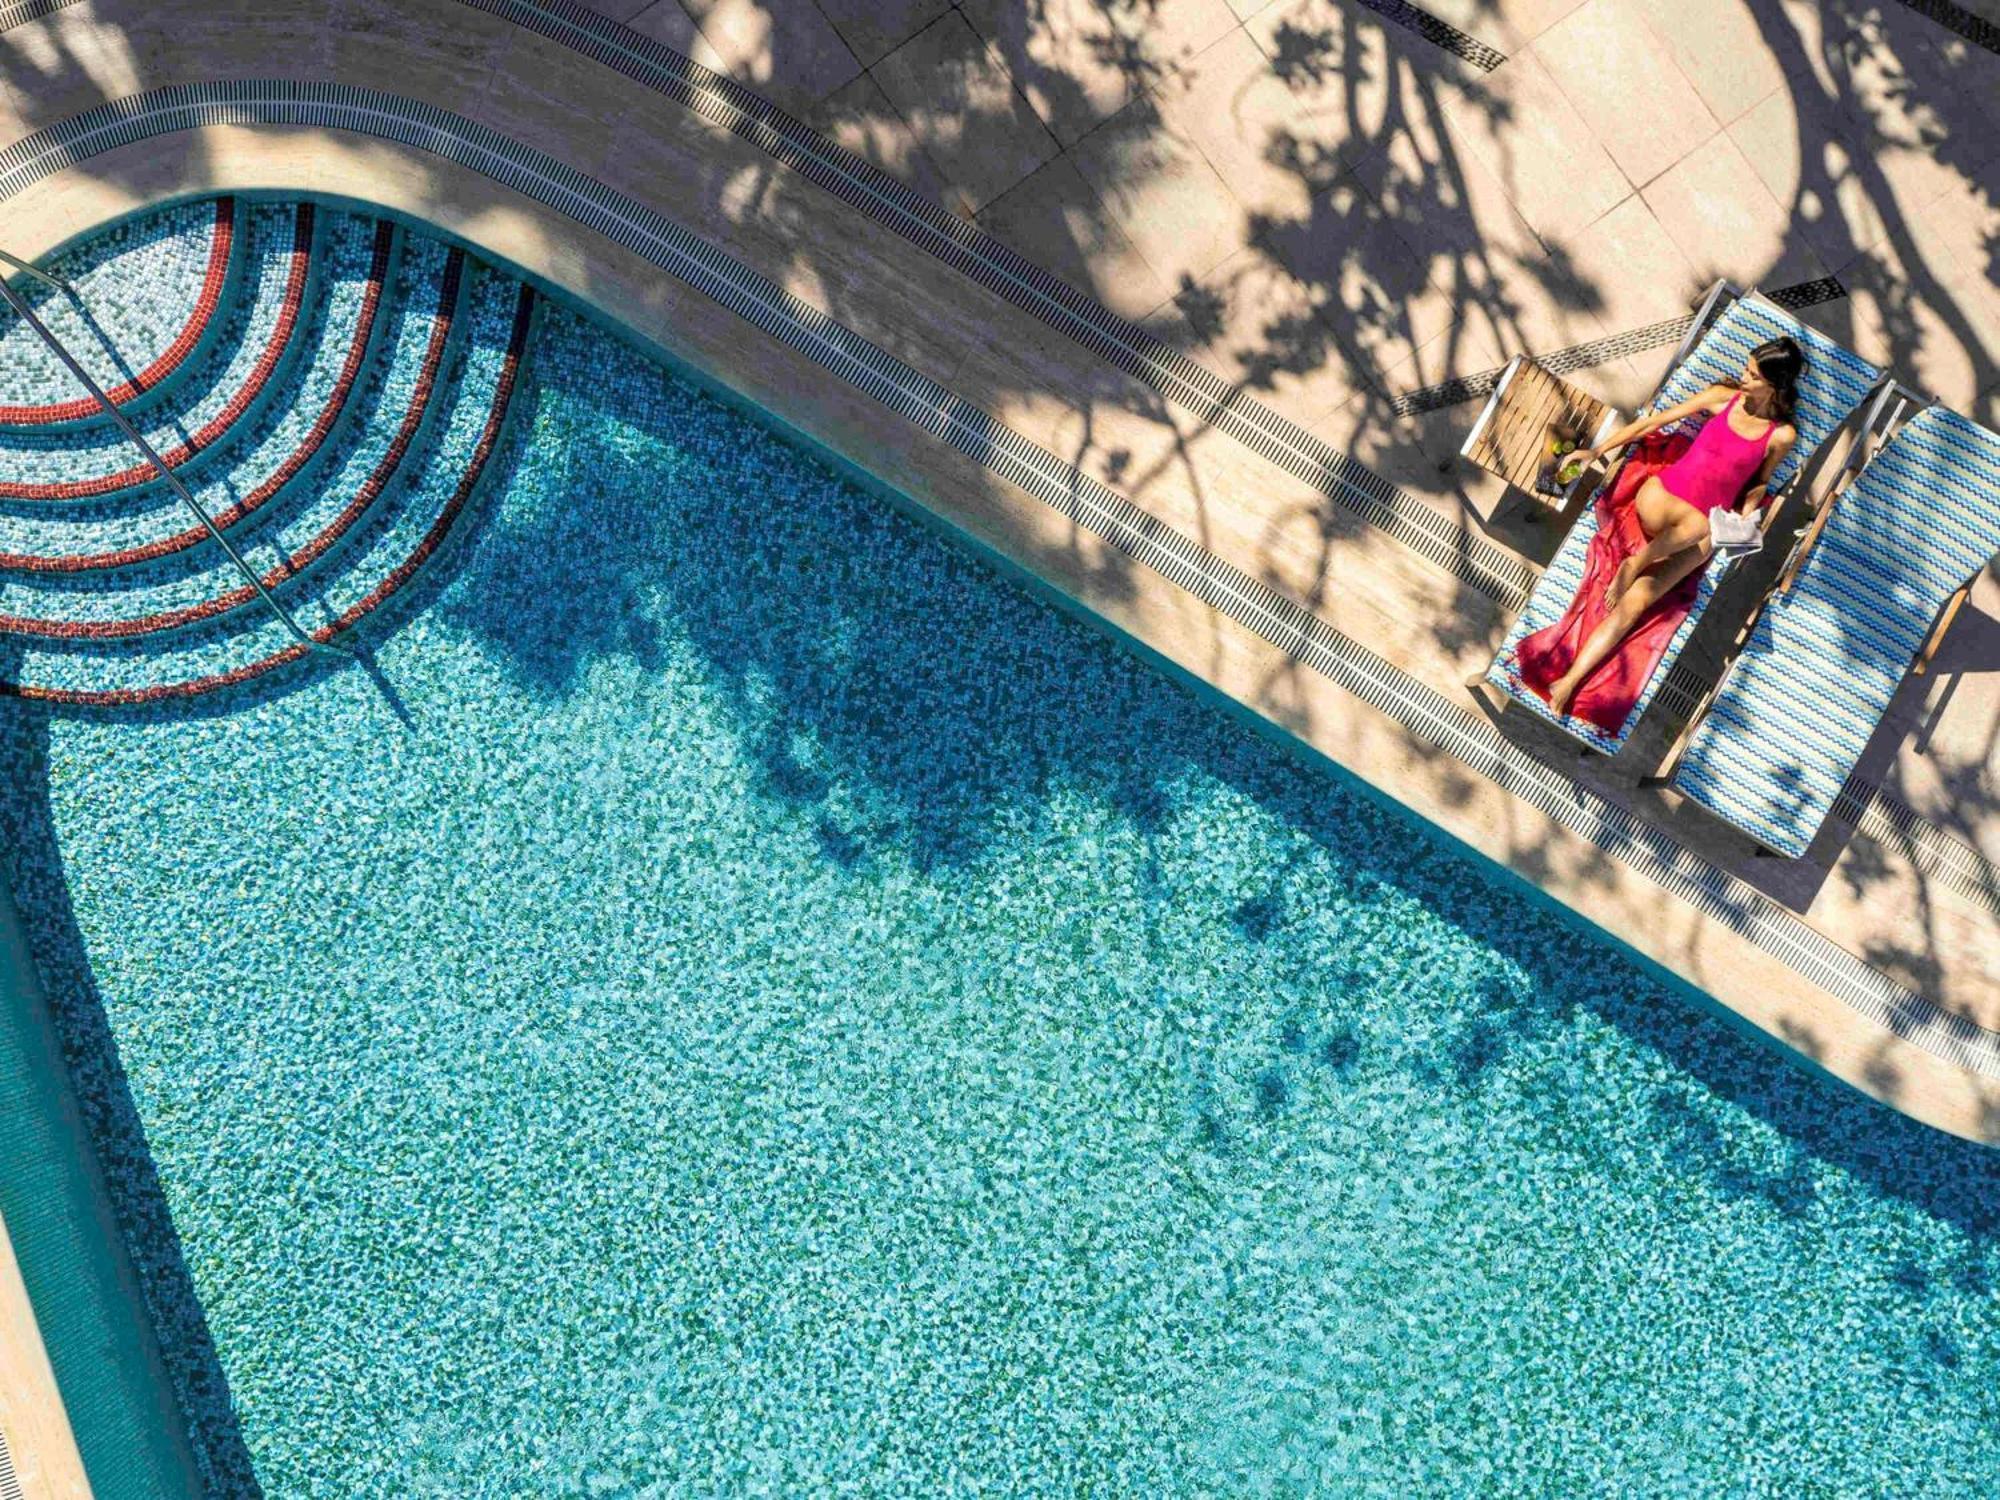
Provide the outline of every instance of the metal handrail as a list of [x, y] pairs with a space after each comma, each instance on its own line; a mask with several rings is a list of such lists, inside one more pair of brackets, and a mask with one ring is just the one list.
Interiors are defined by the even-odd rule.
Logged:
[[73, 289], [70, 283], [0, 248], [0, 261], [5, 263], [53, 288], [66, 294], [73, 294]]
[[[352, 653], [308, 633], [273, 595], [184, 484], [158, 453], [15, 289], [0, 276], [0, 296], [43, 341], [140, 452], [212, 538], [292, 636], [307, 649], [350, 659]], [[67, 283], [2, 250], [0, 259], [64, 292], [75, 295]]]

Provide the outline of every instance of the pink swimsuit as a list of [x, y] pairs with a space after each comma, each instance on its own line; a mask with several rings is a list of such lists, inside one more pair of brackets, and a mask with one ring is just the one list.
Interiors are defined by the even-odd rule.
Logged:
[[1666, 490], [1706, 515], [1714, 510], [1735, 505], [1758, 470], [1777, 424], [1772, 422], [1758, 439], [1740, 437], [1729, 425], [1730, 413], [1741, 399], [1740, 393], [1702, 426], [1685, 453], [1657, 476]]

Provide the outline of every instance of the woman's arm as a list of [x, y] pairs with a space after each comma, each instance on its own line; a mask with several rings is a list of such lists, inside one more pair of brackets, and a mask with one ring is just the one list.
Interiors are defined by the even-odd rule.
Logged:
[[1768, 478], [1795, 443], [1797, 435], [1795, 427], [1787, 425], [1776, 430], [1772, 435], [1762, 463], [1736, 508], [1740, 513], [1749, 514], [1768, 503]]
[[1580, 458], [1586, 466], [1604, 457], [1614, 450], [1660, 428], [1702, 411], [1713, 412], [1720, 409], [1735, 392], [1731, 386], [1713, 385], [1694, 396], [1662, 411], [1638, 417], [1608, 435], [1602, 443], [1591, 448], [1579, 449], [1564, 458], [1563, 467], [1567, 469]]

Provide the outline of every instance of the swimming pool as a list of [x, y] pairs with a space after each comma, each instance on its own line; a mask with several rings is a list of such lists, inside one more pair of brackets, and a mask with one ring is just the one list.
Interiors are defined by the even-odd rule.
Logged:
[[1066, 1493], [1768, 1489], [1975, 1491], [1993, 1471], [2000, 1407], [1995, 1160], [1784, 1065], [1406, 816], [1295, 758], [572, 312], [550, 309], [534, 329], [511, 427], [468, 527], [355, 669], [265, 677], [245, 696], [103, 716], [4, 704], [8, 868], [98, 1128], [117, 1132], [122, 1084], [156, 1180], [113, 1179], [205, 1464], [225, 1488], [252, 1472], [266, 1494]]

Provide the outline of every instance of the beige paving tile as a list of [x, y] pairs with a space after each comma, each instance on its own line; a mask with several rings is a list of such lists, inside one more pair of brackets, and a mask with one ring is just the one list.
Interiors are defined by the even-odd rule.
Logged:
[[1779, 87], [1787, 76], [1768, 31], [1772, 25], [1789, 30], [1783, 16], [1760, 16], [1757, 8], [1740, 0], [1633, 0], [1633, 8], [1639, 11], [1671, 61], [1699, 95], [1711, 114], [1723, 124], [1731, 123]]
[[1546, 65], [1582, 118], [1634, 186], [1644, 184], [1716, 134], [1721, 126], [1646, 23], [1641, 0], [1591, 0], [1537, 38], [1531, 49]]
[[1265, 258], [1284, 267], [1318, 295], [1321, 314], [1354, 363], [1360, 378], [1385, 389], [1389, 373], [1405, 365], [1417, 351], [1459, 320], [1462, 308], [1429, 277], [1425, 258], [1412, 253], [1400, 237], [1397, 226], [1351, 176], [1315, 198], [1308, 219], [1261, 224], [1251, 236], [1252, 247]]
[[[0, 77], [5, 79], [9, 95], [9, 111], [21, 132], [72, 116], [106, 99], [138, 91], [146, 72], [143, 44], [125, 34], [122, 28], [99, 21], [86, 7], [63, 11], [9, 28], [0, 47]], [[314, 49], [315, 61], [322, 64], [329, 42], [322, 38]]]
[[[818, 7], [862, 65], [870, 66], [952, 9], [951, 0], [817, 0]], [[791, 0], [793, 4], [808, 0]]]
[[1800, 231], [1827, 265], [1836, 264], [1887, 239], [1919, 236], [1932, 221], [1950, 221], [1962, 205], [1987, 197], [1990, 168], [1965, 166], [1964, 157], [1884, 136], [1807, 84], [1774, 92], [1729, 129], [1776, 199], [1793, 213]]
[[1533, 50], [1512, 58], [1479, 89], [1452, 102], [1447, 109], [1447, 133], [1458, 148], [1474, 157], [1500, 180], [1523, 219], [1544, 239], [1558, 238], [1600, 216], [1625, 196], [1630, 187], [1625, 177]]
[[1993, 131], [2000, 132], [2000, 54], [1959, 36], [1942, 31], [1931, 39], [1939, 71], [1947, 77], [1952, 95], [1973, 105]]
[[1495, 0], [1495, 11], [1514, 40], [1513, 45], [1518, 47], [1531, 42], [1589, 0]]
[[2000, 290], [2000, 191], [1989, 189], [1976, 192], [1948, 192], [1931, 201], [1921, 212], [1898, 219], [1890, 240], [1916, 275], [1927, 265], [1952, 265], [1983, 280], [1989, 286]]
[[724, 59], [703, 41], [694, 22], [683, 8], [680, 0], [653, 0], [626, 20], [626, 24], [639, 34], [691, 57], [718, 72], [728, 72]]
[[652, 4], [655, 0], [578, 0], [584, 7], [611, 20], [627, 23]]
[[1351, 173], [1393, 219], [1402, 238], [1415, 252], [1433, 257], [1506, 257], [1522, 263], [1539, 259], [1548, 247], [1513, 206], [1511, 194], [1498, 176], [1444, 133], [1438, 133], [1426, 147], [1413, 131], [1396, 131], [1383, 146], [1359, 158]]
[[961, 13], [1003, 58], [1018, 85], [1059, 140], [1070, 145], [1144, 91], [1169, 83], [1190, 60], [1238, 24], [1225, 0], [1042, 0], [1024, 5], [1018, 0], [964, 0]]
[[[462, 109], [485, 92], [495, 58], [511, 43], [514, 27], [497, 17], [469, 11], [464, 25], [447, 30], [435, 26], [426, 15], [384, 0], [334, 0], [335, 27], [330, 43], [330, 68], [344, 82], [417, 96], [446, 108]], [[248, 31], [242, 40], [254, 46], [269, 44]]]
[[1985, 277], [1971, 274], [1950, 263], [1927, 265], [1913, 272], [1910, 260], [1890, 244], [1844, 263], [1836, 272], [1849, 293], [1846, 299], [1827, 308], [1844, 338], [1863, 356], [1892, 368], [1901, 380], [1963, 412], [1972, 413], [1984, 390], [2000, 379], [2000, 294]]
[[850, 151], [930, 197], [956, 209], [943, 174], [922, 149], [906, 121], [869, 74], [863, 73], [813, 106], [804, 117], [807, 123]]
[[[1465, 528], [1468, 537], [1483, 531], [1483, 519], [1504, 511], [1509, 501], [1507, 485], [1459, 457], [1459, 450], [1478, 407], [1446, 408], [1410, 417], [1399, 417], [1382, 407], [1359, 399], [1313, 424], [1314, 433]], [[1490, 656], [1504, 633], [1505, 617], [1483, 596], [1467, 591], [1455, 607], [1474, 612], [1453, 627], [1455, 637], [1475, 640], [1485, 651], [1474, 650], [1474, 658]], [[1544, 545], [1552, 552], [1555, 537]]]
[[1829, 39], [1807, 59], [1811, 76], [1873, 135], [1907, 145], [1942, 149], [1951, 138], [1976, 138], [1993, 123], [1989, 110], [1982, 110], [1980, 79], [1992, 77], [1973, 49], [1944, 47], [1949, 34], [1911, 7], [1883, 3], [1854, 15], [1842, 8], [1830, 8], [1824, 20]]
[[1016, 86], [1002, 59], [982, 42], [961, 15], [955, 12], [944, 16], [876, 64], [870, 72], [902, 114], [916, 139], [972, 208], [991, 201], [1058, 153], [1059, 147]]
[[1322, 316], [1332, 290], [1308, 285], [1252, 247], [1235, 254], [1196, 283], [1185, 285], [1153, 319], [1155, 332], [1231, 382], [1232, 386], [1304, 426], [1351, 400], [1364, 380]]
[[1249, 99], [1241, 107], [1248, 118], [1281, 116], [1279, 127], [1299, 143], [1299, 155], [1332, 155], [1346, 165], [1407, 138], [1415, 155], [1429, 161], [1443, 157], [1443, 114], [1463, 96], [1485, 97], [1486, 79], [1460, 59], [1349, 0], [1279, 0], [1246, 23], [1245, 32], [1268, 59], [1269, 74], [1285, 94]]
[[1192, 141], [1172, 127], [1150, 100], [1140, 99], [1077, 144], [1069, 155], [1116, 221], [1161, 279], [1177, 286], [1183, 277], [1198, 279], [1245, 243], [1246, 222], [1232, 195]]
[[1176, 83], [1155, 92], [1156, 107], [1173, 128], [1192, 141], [1246, 211], [1281, 218], [1303, 217], [1313, 193], [1330, 185], [1343, 169], [1336, 142], [1298, 92], [1273, 74], [1266, 56], [1244, 30], [1231, 32], [1196, 58]]
[[[1491, 316], [1483, 307], [1459, 305], [1459, 317], [1394, 363], [1385, 367], [1379, 382], [1393, 400], [1448, 382], [1498, 370], [1516, 353], [1524, 352], [1524, 344], [1507, 318]], [[1459, 437], [1469, 422], [1469, 414], [1460, 418]]]
[[1142, 318], [1167, 300], [1171, 289], [1150, 267], [1066, 155], [1053, 159], [979, 212], [980, 225], [1011, 247], [1127, 318]]
[[1738, 147], [1725, 135], [1647, 186], [1641, 196], [1702, 280], [1726, 277], [1743, 285], [1778, 286], [1825, 275], [1825, 268], [1807, 244], [1789, 213], [1777, 202]]
[[582, 171], [595, 173], [608, 151], [624, 107], [622, 97], [600, 89], [603, 67], [587, 57], [524, 29], [517, 29], [498, 55], [494, 82], [482, 101], [482, 117], [515, 139], [556, 155]]
[[1836, 265], [1877, 242], [1889, 231], [1882, 206], [1864, 174], [1872, 175], [1863, 147], [1853, 138], [1853, 121], [1809, 84], [1778, 89], [1732, 124], [1728, 133], [1779, 206], [1787, 213], [1795, 233], [1809, 242], [1824, 264]]
[[1476, 316], [1506, 353], [1558, 347], [1596, 337], [1605, 331], [1595, 316], [1601, 300], [1567, 257], [1563, 240], [1543, 241], [1515, 209], [1503, 184], [1485, 166], [1446, 141], [1439, 159], [1422, 159], [1411, 137], [1404, 135], [1357, 164], [1352, 175], [1392, 221], [1398, 238], [1421, 263], [1426, 276], [1470, 316]]
[[722, 64], [723, 71], [796, 115], [854, 77], [862, 67], [818, 9], [803, 0], [682, 0], [683, 7]]
[[1607, 334], [1621, 333], [1688, 312], [1708, 284], [1659, 221], [1641, 195], [1634, 193], [1592, 224], [1568, 238], [1561, 254], [1575, 280], [1590, 299], [1589, 311]]

